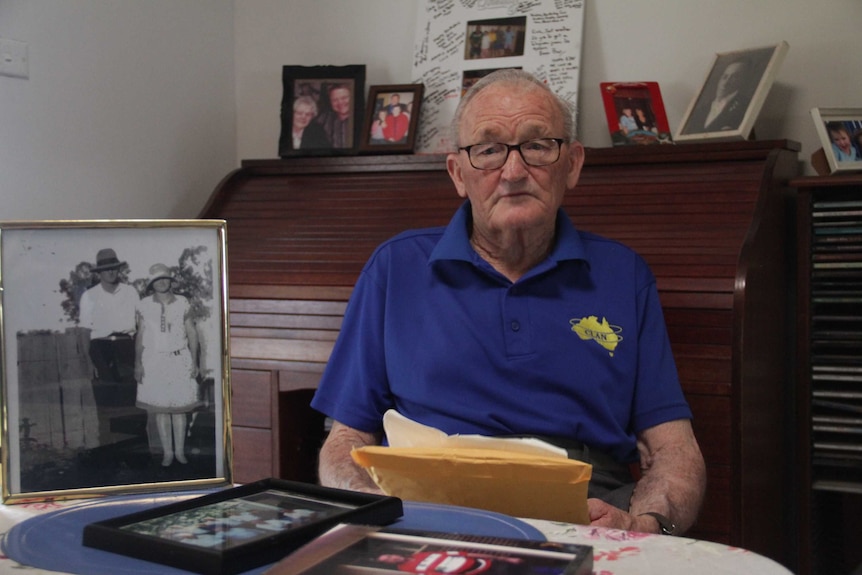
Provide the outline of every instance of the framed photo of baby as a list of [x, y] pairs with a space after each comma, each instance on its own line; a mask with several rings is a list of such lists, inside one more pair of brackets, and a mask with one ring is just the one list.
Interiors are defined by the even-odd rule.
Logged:
[[[822, 153], [816, 152], [812, 157], [812, 163], [818, 172], [826, 174], [838, 172], [857, 171], [862, 171], [862, 108], [812, 108], [811, 113], [817, 133], [822, 145]], [[820, 155], [825, 156], [826, 162], [824, 169], [820, 169], [817, 159]]]
[[414, 148], [424, 89], [424, 84], [406, 84], [402, 85], [383, 85], [370, 87], [360, 149], [362, 153], [411, 153]]
[[0, 221], [0, 335], [2, 339], [2, 497], [4, 503], [152, 490], [168, 483], [174, 489], [231, 484], [229, 373], [227, 340], [225, 222], [221, 220], [85, 220], [77, 221]]
[[355, 153], [359, 140], [364, 102], [365, 65], [349, 65], [345, 66], [284, 66], [282, 74], [283, 94], [281, 109], [281, 131], [279, 141], [279, 157], [344, 155]]

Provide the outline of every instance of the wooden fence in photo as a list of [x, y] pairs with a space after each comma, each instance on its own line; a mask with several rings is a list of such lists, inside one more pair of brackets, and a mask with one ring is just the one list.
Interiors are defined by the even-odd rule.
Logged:
[[57, 450], [93, 448], [99, 445], [99, 422], [92, 387], [92, 369], [88, 354], [89, 340], [89, 331], [81, 328], [68, 328], [64, 331], [19, 333], [17, 337], [18, 355], [18, 423], [21, 450], [50, 447]]

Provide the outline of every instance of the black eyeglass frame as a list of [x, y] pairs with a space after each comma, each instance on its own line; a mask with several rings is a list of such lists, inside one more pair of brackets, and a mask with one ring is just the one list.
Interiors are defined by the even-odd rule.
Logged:
[[[543, 167], [556, 163], [560, 158], [563, 144], [569, 141], [563, 138], [534, 138], [515, 144], [507, 144], [499, 142], [483, 142], [457, 148], [460, 151], [466, 151], [468, 155], [468, 160], [473, 168], [485, 171], [495, 170], [503, 167], [508, 160], [512, 150], [517, 150], [522, 159], [526, 165], [534, 167]], [[548, 141], [548, 140], [556, 142], [558, 154], [554, 160], [545, 164], [531, 164], [525, 157], [521, 149], [523, 145], [538, 141]], [[505, 157], [501, 165], [494, 168], [482, 168], [475, 165], [470, 150], [475, 147], [486, 145], [498, 145], [505, 146], [507, 149]]]

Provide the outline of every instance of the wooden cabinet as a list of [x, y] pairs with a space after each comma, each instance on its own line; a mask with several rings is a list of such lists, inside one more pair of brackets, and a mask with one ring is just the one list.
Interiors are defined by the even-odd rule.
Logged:
[[798, 189], [798, 312], [797, 316], [798, 356], [799, 522], [800, 528], [799, 573], [849, 573], [862, 563], [862, 442], [862, 175], [840, 175], [827, 177], [798, 178], [790, 183]]
[[[796, 175], [798, 145], [788, 141], [589, 148], [580, 182], [565, 198], [564, 208], [578, 227], [623, 241], [643, 255], [655, 274], [684, 391], [695, 413], [694, 428], [708, 464], [708, 492], [701, 518], [690, 535], [746, 547], [786, 563], [787, 525], [791, 518], [789, 425], [791, 344], [788, 329], [791, 300], [793, 245], [788, 180]], [[236, 477], [241, 482], [268, 472], [288, 473], [284, 463], [301, 460], [291, 441], [306, 440], [305, 455], [320, 438], [317, 420], [290, 434], [287, 423], [296, 419], [308, 400], [288, 400], [286, 394], [315, 387], [324, 367], [353, 284], [368, 256], [379, 243], [404, 229], [446, 224], [460, 203], [446, 171], [444, 155], [246, 160], [219, 185], [201, 216], [227, 219], [232, 367], [236, 417], [234, 422]]]

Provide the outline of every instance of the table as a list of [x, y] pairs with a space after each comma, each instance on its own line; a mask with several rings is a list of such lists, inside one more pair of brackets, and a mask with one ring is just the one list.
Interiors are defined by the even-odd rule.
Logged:
[[[751, 573], [762, 575], [789, 575], [790, 571], [770, 559], [746, 550], [715, 543], [686, 538], [647, 534], [535, 519], [517, 519], [479, 510], [465, 510], [496, 520], [501, 519], [518, 533], [527, 534], [538, 532], [552, 541], [590, 545], [594, 548], [594, 575], [641, 575], [653, 573], [667, 575], [699, 573], [705, 575]], [[61, 512], [65, 510], [74, 512], [93, 502], [67, 501], [63, 502], [45, 502], [0, 506], [0, 533], [5, 538], [11, 529], [22, 522], [46, 513]], [[0, 574], [53, 575], [64, 572], [22, 565], [3, 554], [0, 558]], [[417, 512], [417, 507], [431, 505], [405, 502], [405, 516]]]

